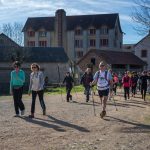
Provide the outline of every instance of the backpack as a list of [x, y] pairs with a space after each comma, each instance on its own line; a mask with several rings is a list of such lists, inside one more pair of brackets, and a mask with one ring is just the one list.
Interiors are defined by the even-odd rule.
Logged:
[[[107, 75], [108, 71], [105, 71], [105, 80], [109, 81], [107, 79]], [[97, 82], [98, 80], [100, 75], [100, 71], [98, 71]]]

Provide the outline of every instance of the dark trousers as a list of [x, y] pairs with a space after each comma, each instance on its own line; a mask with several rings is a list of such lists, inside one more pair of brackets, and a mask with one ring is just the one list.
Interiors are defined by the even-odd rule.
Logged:
[[89, 101], [90, 89], [91, 88], [88, 84], [87, 86], [86, 84], [85, 89], [86, 101]]
[[136, 86], [132, 86], [131, 89], [133, 95], [137, 94], [136, 93]]
[[143, 99], [145, 100], [147, 88], [147, 86], [141, 86], [141, 94]]
[[70, 97], [71, 99], [72, 97], [71, 93], [70, 95], [72, 88], [72, 87], [66, 87], [66, 90], [67, 96], [66, 97], [68, 102]]
[[35, 111], [35, 106], [36, 96], [38, 95], [41, 107], [42, 107], [43, 111], [47, 110], [46, 109], [46, 108], [43, 97], [44, 95], [44, 90], [39, 90], [41, 91], [32, 91], [32, 102], [31, 109], [31, 113], [34, 113]]
[[17, 89], [13, 89], [13, 97], [14, 101], [15, 113], [18, 114], [19, 114], [19, 108], [21, 111], [25, 109], [25, 107], [22, 101], [23, 87], [21, 87]]
[[128, 98], [130, 98], [129, 93], [129, 87], [124, 87], [124, 96], [126, 100], [128, 95]]
[[113, 90], [116, 96], [117, 87], [117, 84], [116, 82], [113, 86]]

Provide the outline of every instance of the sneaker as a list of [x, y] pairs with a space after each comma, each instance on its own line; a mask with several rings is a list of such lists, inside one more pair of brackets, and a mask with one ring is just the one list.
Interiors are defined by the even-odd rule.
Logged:
[[30, 117], [28, 118], [34, 118], [34, 114], [32, 114], [28, 116]]
[[25, 109], [21, 111], [21, 115], [24, 115], [25, 113]]
[[43, 110], [43, 115], [46, 115], [46, 110]]
[[102, 111], [100, 114], [100, 116], [102, 119], [105, 115], [106, 117], [106, 111]]

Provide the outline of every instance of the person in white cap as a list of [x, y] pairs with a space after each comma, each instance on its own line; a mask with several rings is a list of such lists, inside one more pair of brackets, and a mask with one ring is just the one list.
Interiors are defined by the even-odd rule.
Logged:
[[111, 73], [107, 70], [106, 65], [106, 63], [102, 61], [101, 63], [100, 61], [99, 67], [99, 71], [98, 71], [95, 73], [93, 83], [92, 81], [91, 86], [97, 83], [97, 88], [99, 96], [101, 100], [103, 109], [101, 113], [100, 112], [100, 116], [102, 119], [105, 115], [106, 117], [106, 105], [109, 93], [109, 89], [110, 85], [112, 82], [112, 77]]

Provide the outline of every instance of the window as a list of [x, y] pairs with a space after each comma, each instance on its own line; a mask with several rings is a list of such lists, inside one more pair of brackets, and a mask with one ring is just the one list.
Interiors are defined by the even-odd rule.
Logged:
[[76, 54], [77, 54], [77, 58], [79, 58], [83, 57], [83, 51], [77, 51]]
[[35, 47], [35, 41], [28, 41], [28, 44], [27, 42], [28, 47]]
[[82, 35], [82, 30], [79, 28], [78, 27], [75, 31], [75, 35]]
[[46, 47], [47, 45], [47, 41], [39, 41], [39, 47]]
[[96, 45], [96, 40], [94, 39], [90, 39], [89, 42], [89, 46], [91, 47], [95, 47]]
[[35, 32], [33, 31], [28, 31], [28, 36], [30, 37], [34, 37], [35, 36]]
[[83, 48], [83, 41], [81, 40], [75, 40], [75, 48]]
[[89, 30], [89, 35], [95, 35], [96, 33], [96, 29], [92, 28], [90, 29]]
[[39, 33], [39, 37], [46, 37], [47, 33], [46, 31], [40, 31]]
[[141, 57], [144, 57], [142, 58], [147, 57], [147, 50], [141, 50]]
[[108, 33], [108, 28], [106, 27], [102, 27], [100, 30], [100, 34], [105, 35], [109, 34]]
[[94, 66], [95, 64], [95, 58], [91, 58], [91, 62]]
[[100, 46], [104, 46], [107, 47], [108, 45], [108, 39], [100, 39]]

